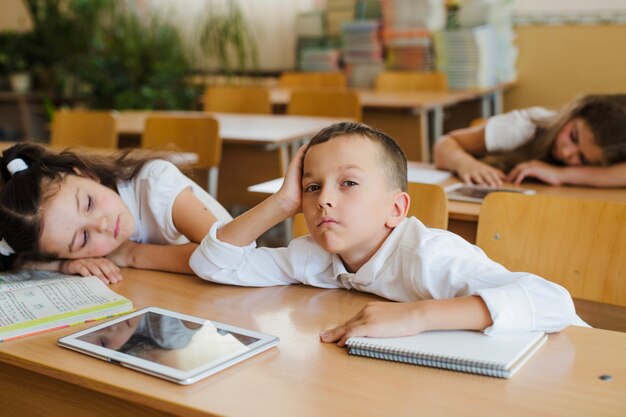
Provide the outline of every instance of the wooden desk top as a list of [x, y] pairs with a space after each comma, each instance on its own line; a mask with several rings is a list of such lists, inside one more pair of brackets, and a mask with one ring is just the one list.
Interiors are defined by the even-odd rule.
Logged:
[[[207, 283], [196, 277], [137, 270], [124, 270], [125, 280], [111, 288], [133, 300], [137, 308], [154, 305], [274, 334], [281, 338], [279, 346], [191, 386], [180, 386], [56, 346], [56, 339], [87, 327], [83, 325], [0, 344], [0, 361], [130, 402], [181, 416], [227, 415], [232, 416], [328, 416], [337, 415], [378, 416], [382, 415], [459, 416], [623, 416], [626, 406], [626, 362], [624, 358], [626, 333], [571, 327], [559, 334], [551, 335], [548, 341], [512, 379], [506, 380], [351, 356], [336, 346], [319, 342], [318, 332], [349, 318], [375, 296], [342, 290], [326, 290], [300, 286], [257, 288], [241, 288]], [[612, 375], [612, 381], [602, 381], [598, 377], [604, 374]], [[20, 388], [20, 380], [12, 381], [12, 391]]]
[[[500, 85], [488, 88], [456, 90], [438, 91], [414, 91], [398, 92], [378, 91], [371, 89], [350, 89], [350, 91], [356, 92], [359, 96], [362, 107], [401, 109], [414, 109], [425, 110], [443, 106], [450, 106], [460, 102], [482, 97], [487, 94], [510, 87], [514, 83], [506, 83]], [[274, 104], [284, 105], [288, 104], [293, 88], [275, 87], [270, 89], [270, 101]]]
[[219, 123], [220, 135], [224, 141], [239, 143], [250, 143], [278, 145], [299, 140], [313, 135], [323, 128], [335, 123], [345, 121], [345, 119], [309, 116], [274, 115], [225, 113], [212, 113], [197, 111], [123, 111], [116, 113], [118, 133], [123, 134], [139, 135], [143, 133], [146, 119], [151, 115], [165, 115], [189, 117], [203, 117], [209, 115], [217, 119]]

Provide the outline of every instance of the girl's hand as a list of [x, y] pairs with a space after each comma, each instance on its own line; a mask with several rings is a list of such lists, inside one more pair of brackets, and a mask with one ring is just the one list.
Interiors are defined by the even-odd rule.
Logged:
[[105, 258], [83, 258], [79, 259], [70, 259], [62, 261], [60, 265], [60, 272], [73, 275], [90, 276], [96, 276], [106, 284], [119, 282], [123, 279], [119, 267], [110, 260]]
[[504, 173], [499, 169], [493, 167], [480, 161], [474, 159], [464, 163], [457, 168], [457, 174], [462, 181], [469, 184], [477, 184], [498, 187], [502, 185], [506, 177]]
[[424, 315], [426, 305], [420, 301], [405, 303], [383, 302], [370, 302], [355, 316], [343, 324], [334, 328], [320, 333], [320, 337], [323, 342], [337, 342], [338, 346], [344, 346], [348, 338], [361, 336], [376, 337], [395, 337], [413, 335], [427, 330]]
[[281, 206], [291, 217], [301, 211], [302, 185], [302, 173], [304, 156], [308, 147], [308, 143], [300, 147], [288, 167], [283, 184], [279, 190], [275, 195]]
[[106, 258], [115, 264], [120, 267], [133, 267], [133, 251], [139, 244], [130, 240], [125, 242], [112, 252], [107, 255]]
[[518, 164], [512, 169], [508, 175], [507, 180], [509, 183], [519, 184], [526, 178], [535, 178], [551, 185], [560, 185], [564, 182], [561, 177], [561, 168], [538, 160], [533, 160]]

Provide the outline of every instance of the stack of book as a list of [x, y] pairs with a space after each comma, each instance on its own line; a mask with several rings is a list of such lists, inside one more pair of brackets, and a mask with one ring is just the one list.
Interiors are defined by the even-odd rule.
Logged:
[[458, 29], [435, 32], [435, 48], [437, 53], [436, 64], [437, 70], [446, 74], [449, 88], [477, 88], [495, 86], [498, 82], [497, 70], [498, 52], [498, 46], [496, 33], [492, 26], [486, 25], [469, 29]]
[[348, 73], [348, 82], [351, 87], [369, 87], [373, 86], [376, 76], [384, 69], [382, 44], [380, 40], [380, 22], [377, 20], [362, 20], [342, 24], [343, 57]]
[[422, 71], [434, 71], [434, 55], [430, 31], [442, 29], [445, 24], [445, 5], [443, 0], [383, 0], [382, 6], [383, 18], [383, 39], [387, 52], [386, 67], [391, 70]]
[[333, 37], [339, 37], [341, 34], [341, 29], [344, 24], [355, 19], [355, 12], [356, 0], [327, 0], [326, 5], [326, 13], [328, 25], [328, 36]]
[[335, 72], [340, 70], [339, 62], [340, 56], [339, 50], [330, 48], [306, 48], [301, 51], [298, 68], [302, 71], [327, 72], [328, 71]]

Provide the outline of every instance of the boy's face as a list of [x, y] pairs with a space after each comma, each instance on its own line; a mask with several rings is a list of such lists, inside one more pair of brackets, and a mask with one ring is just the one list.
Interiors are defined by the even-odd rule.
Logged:
[[333, 138], [326, 142], [312, 146], [305, 155], [302, 181], [302, 208], [310, 234], [317, 243], [329, 252], [339, 254], [348, 269], [355, 271], [372, 257], [389, 234], [395, 224], [390, 226], [387, 221], [393, 215], [395, 198], [401, 191], [388, 189], [379, 146], [369, 139], [358, 136], [343, 136]]

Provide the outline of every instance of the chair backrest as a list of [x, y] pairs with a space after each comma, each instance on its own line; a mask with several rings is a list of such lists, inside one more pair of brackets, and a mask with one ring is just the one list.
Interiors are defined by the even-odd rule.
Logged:
[[216, 86], [214, 87], [208, 87], [205, 92], [203, 99], [205, 111], [222, 112], [241, 113], [270, 114], [272, 110], [269, 93], [267, 89], [261, 87], [245, 86]]
[[78, 147], [117, 148], [118, 143], [117, 128], [116, 121], [111, 112], [89, 111], [80, 110], [72, 111], [63, 110], [54, 112], [51, 134], [51, 145], [54, 147]]
[[147, 118], [142, 138], [142, 144], [144, 148], [190, 152], [198, 154], [198, 166], [204, 168], [211, 168], [219, 165], [222, 151], [222, 143], [219, 134], [219, 124], [213, 117], [207, 116], [151, 116]]
[[445, 74], [440, 72], [409, 72], [385, 71], [378, 74], [375, 83], [375, 89], [381, 91], [412, 91], [419, 90], [442, 91], [447, 90], [447, 78]]
[[355, 121], [362, 121], [362, 112], [358, 94], [346, 91], [335, 91], [331, 92], [327, 91], [322, 92], [301, 90], [292, 92], [287, 109], [287, 114], [294, 115], [323, 116], [351, 119]]
[[306, 222], [302, 213], [299, 213], [292, 218], [292, 238], [294, 239], [300, 237], [305, 236], [309, 234], [308, 228]]
[[296, 87], [332, 87], [343, 88], [347, 87], [347, 81], [346, 74], [342, 72], [285, 72], [280, 75], [279, 82], [279, 86], [291, 88]]
[[626, 306], [626, 204], [596, 200], [573, 199], [555, 196], [541, 195], [526, 196], [510, 193], [491, 193], [483, 202], [479, 218], [477, 244], [493, 259], [511, 270], [531, 272], [564, 286], [574, 298], [617, 305]]
[[413, 183], [408, 183], [408, 193], [411, 199], [411, 203], [408, 215], [413, 216], [417, 218], [428, 227], [442, 229], [447, 229], [448, 223], [448, 200], [445, 192], [443, 188], [435, 184]]

